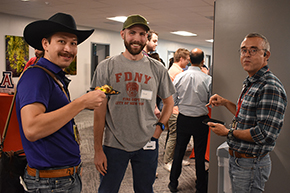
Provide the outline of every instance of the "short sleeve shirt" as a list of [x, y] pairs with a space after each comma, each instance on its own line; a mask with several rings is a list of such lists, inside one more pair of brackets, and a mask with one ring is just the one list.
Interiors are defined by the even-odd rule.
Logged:
[[[67, 98], [64, 93], [51, 77], [43, 70], [39, 68], [32, 68], [25, 71], [18, 83], [17, 87], [16, 106], [17, 115], [20, 128], [20, 134], [24, 150], [30, 167], [40, 169], [67, 166], [77, 166], [80, 162], [80, 155], [79, 146], [74, 138], [73, 125], [73, 120], [70, 121], [56, 132], [42, 139], [32, 142], [27, 140], [23, 132], [21, 121], [20, 110], [25, 106], [34, 103], [40, 103], [44, 105], [46, 109], [45, 114], [56, 110], [66, 105], [70, 102]], [[44, 58], [41, 58], [37, 64], [46, 68], [56, 74], [59, 79], [64, 83], [65, 77], [64, 72], [57, 66]]]
[[100, 86], [107, 84], [111, 86], [118, 91], [120, 91], [120, 95], [113, 95], [108, 98], [108, 102], [106, 118], [106, 125], [104, 145], [128, 151], [133, 151], [138, 150], [144, 146], [152, 137], [156, 127], [154, 124], [158, 121], [154, 113], [157, 95], [161, 98], [166, 98], [172, 95], [175, 91], [174, 87], [168, 73], [167, 69], [158, 61], [144, 56], [140, 61], [133, 61], [126, 58], [121, 54], [103, 61], [98, 66], [92, 82], [92, 87]]

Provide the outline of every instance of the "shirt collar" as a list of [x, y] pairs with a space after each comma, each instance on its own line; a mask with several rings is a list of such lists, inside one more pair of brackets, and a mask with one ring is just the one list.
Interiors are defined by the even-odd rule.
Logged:
[[248, 76], [244, 81], [243, 84], [246, 86], [248, 86], [253, 83], [260, 79], [260, 77], [262, 77], [269, 69], [268, 65], [267, 65], [262, 68], [255, 74], [251, 77]]
[[184, 71], [183, 70], [177, 63], [173, 63], [172, 66], [174, 66], [180, 70], [180, 71]]
[[58, 74], [61, 70], [63, 73], [63, 70], [58, 66], [45, 58], [40, 58], [37, 64], [38, 65], [42, 66], [56, 74]]
[[200, 67], [196, 66], [189, 66], [188, 70], [194, 70], [201, 71]]
[[52, 72], [58, 77], [62, 80], [66, 87], [67, 88], [69, 83], [70, 83], [71, 80], [69, 79], [65, 76], [65, 72], [58, 66], [45, 58], [40, 58], [37, 64], [38, 65], [42, 66], [43, 67], [44, 67]]

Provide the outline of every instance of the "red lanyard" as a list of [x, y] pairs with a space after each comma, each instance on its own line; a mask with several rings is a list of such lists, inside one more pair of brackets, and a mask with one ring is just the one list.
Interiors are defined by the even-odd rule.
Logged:
[[243, 97], [243, 98], [241, 98], [245, 88], [243, 90], [238, 102], [238, 109], [237, 109], [235, 117], [237, 117], [239, 113], [242, 103], [244, 99], [244, 98], [248, 92], [250, 89], [253, 83], [252, 83], [248, 89], [247, 90]]
[[[244, 92], [244, 88], [241, 95], [239, 99], [237, 112], [236, 113], [235, 117], [237, 118], [238, 115], [241, 107], [241, 105], [245, 96], [246, 95], [253, 84], [254, 83], [252, 83], [246, 92], [243, 97], [243, 99], [241, 99], [243, 92]], [[266, 72], [270, 71], [269, 70], [268, 68]]]

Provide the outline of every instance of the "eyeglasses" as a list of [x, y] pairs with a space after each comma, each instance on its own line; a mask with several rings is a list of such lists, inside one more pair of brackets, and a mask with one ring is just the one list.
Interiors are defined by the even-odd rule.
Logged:
[[265, 52], [268, 50], [264, 49], [252, 48], [248, 49], [246, 48], [242, 48], [238, 50], [241, 56], [243, 56], [247, 54], [249, 50], [249, 54], [252, 56], [256, 55], [257, 52], [261, 50], [264, 50]]

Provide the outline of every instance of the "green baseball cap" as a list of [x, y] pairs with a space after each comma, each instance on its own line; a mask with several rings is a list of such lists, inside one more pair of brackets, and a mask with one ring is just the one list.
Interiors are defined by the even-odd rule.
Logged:
[[148, 25], [147, 21], [143, 16], [139, 15], [132, 15], [128, 16], [126, 20], [123, 24], [123, 30], [128, 28], [134, 25], [143, 25], [146, 29], [146, 31], [149, 31], [150, 29]]

